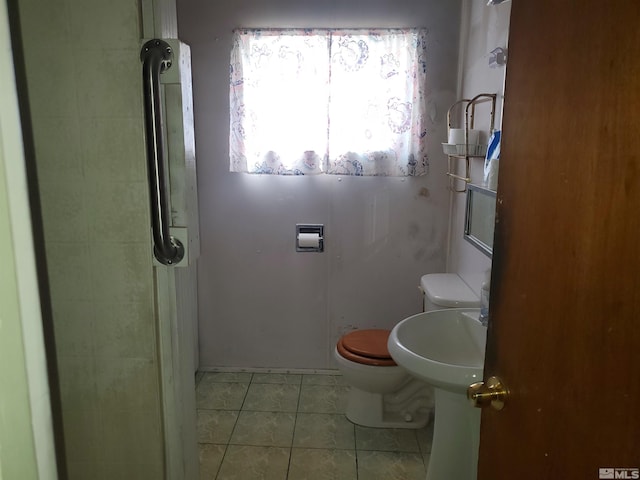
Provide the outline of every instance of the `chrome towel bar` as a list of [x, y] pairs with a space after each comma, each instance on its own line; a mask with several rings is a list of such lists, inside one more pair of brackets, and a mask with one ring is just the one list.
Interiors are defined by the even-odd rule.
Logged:
[[146, 143], [147, 151], [148, 174], [154, 245], [154, 254], [158, 261], [165, 265], [174, 265], [180, 262], [184, 256], [184, 247], [180, 241], [170, 235], [169, 230], [168, 189], [165, 168], [163, 137], [163, 117], [159, 75], [171, 67], [173, 54], [169, 44], [159, 39], [153, 39], [144, 44], [141, 51], [140, 58], [142, 63], [144, 98]]

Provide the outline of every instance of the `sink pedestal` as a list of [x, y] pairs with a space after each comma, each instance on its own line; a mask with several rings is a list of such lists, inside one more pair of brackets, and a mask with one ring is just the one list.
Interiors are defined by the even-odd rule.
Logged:
[[432, 449], [428, 467], [427, 480], [475, 480], [477, 476], [477, 468], [481, 411], [472, 407], [464, 394], [452, 392], [435, 387], [435, 419]]

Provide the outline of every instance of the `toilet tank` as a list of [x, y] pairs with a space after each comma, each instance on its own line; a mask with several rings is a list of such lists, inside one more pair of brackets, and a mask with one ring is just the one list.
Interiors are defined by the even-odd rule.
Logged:
[[421, 288], [424, 293], [424, 311], [429, 311], [447, 308], [480, 308], [480, 299], [458, 274], [452, 273], [440, 273], [438, 274], [428, 274], [421, 277]]

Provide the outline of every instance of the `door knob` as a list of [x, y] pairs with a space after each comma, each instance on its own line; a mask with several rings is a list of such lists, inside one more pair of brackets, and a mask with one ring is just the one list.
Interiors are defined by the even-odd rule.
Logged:
[[508, 389], [503, 384], [499, 378], [492, 376], [487, 379], [487, 382], [479, 382], [471, 384], [467, 390], [467, 397], [471, 402], [474, 407], [481, 408], [485, 407], [489, 405], [496, 410], [502, 410], [504, 407], [505, 400], [509, 393]]

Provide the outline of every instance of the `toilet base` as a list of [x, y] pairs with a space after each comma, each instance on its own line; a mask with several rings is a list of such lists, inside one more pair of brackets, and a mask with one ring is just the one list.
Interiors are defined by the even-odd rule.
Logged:
[[346, 416], [352, 423], [366, 427], [383, 428], [399, 428], [416, 429], [423, 428], [429, 422], [432, 411], [432, 396], [429, 388], [421, 383], [411, 381], [401, 390], [393, 394], [384, 395], [379, 393], [371, 393], [351, 386], [348, 394]]

